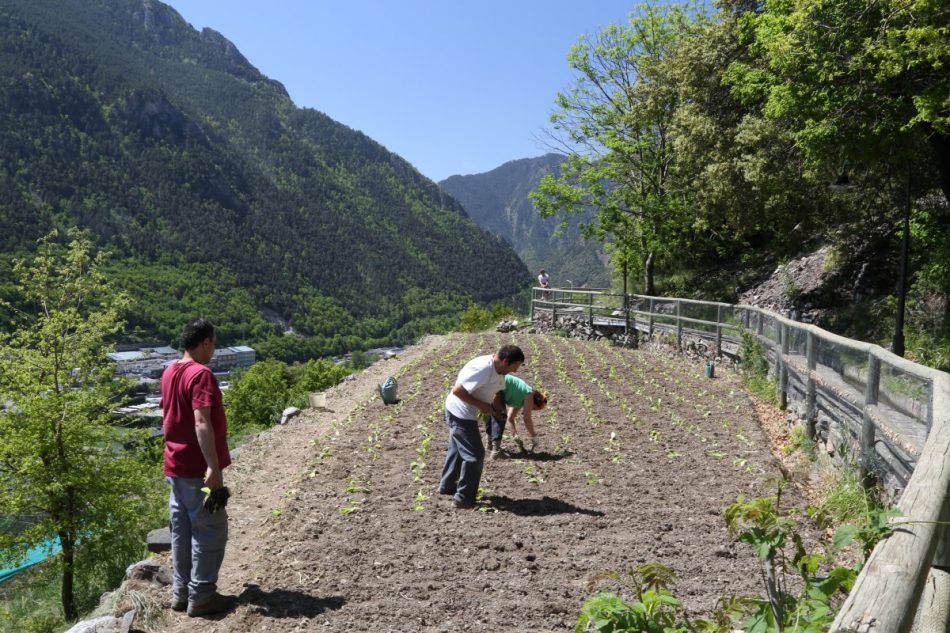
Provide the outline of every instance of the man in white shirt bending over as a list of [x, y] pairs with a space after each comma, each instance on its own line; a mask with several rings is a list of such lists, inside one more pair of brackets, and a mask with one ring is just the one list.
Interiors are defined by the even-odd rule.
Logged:
[[449, 431], [448, 448], [438, 493], [453, 496], [454, 507], [461, 509], [474, 508], [485, 456], [485, 451], [477, 418], [479, 411], [491, 417], [493, 413], [493, 404], [499, 391], [504, 391], [506, 374], [516, 372], [525, 360], [522, 350], [515, 345], [505, 345], [494, 355], [479, 356], [467, 363], [458, 374], [457, 381], [445, 400], [445, 413]]

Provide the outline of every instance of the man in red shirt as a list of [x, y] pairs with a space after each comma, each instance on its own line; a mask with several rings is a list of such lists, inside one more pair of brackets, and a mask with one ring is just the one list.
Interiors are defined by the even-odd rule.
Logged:
[[205, 509], [203, 487], [213, 490], [223, 487], [222, 470], [231, 463], [227, 442], [227, 428], [221, 393], [216, 379], [208, 366], [216, 347], [214, 325], [207, 319], [197, 318], [185, 325], [181, 336], [182, 358], [168, 366], [162, 375], [161, 386], [164, 438], [164, 474], [171, 487], [169, 506], [173, 568], [173, 596], [170, 607], [194, 617], [225, 611], [232, 606], [233, 598], [218, 593], [216, 583], [224, 555], [228, 534], [227, 512], [224, 508], [211, 512]]

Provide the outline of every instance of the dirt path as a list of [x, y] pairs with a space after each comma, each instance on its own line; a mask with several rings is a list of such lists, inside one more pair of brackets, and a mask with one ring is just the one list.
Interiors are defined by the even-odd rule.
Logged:
[[[229, 544], [220, 575], [219, 589], [222, 593], [240, 595], [259, 573], [261, 557], [260, 545], [271, 536], [284, 495], [307, 475], [306, 467], [313, 459], [315, 451], [310, 441], [325, 435], [335, 420], [346, 418], [354, 406], [377, 393], [377, 386], [387, 378], [445, 345], [446, 337], [428, 336], [397, 357], [378, 362], [344, 382], [326, 391], [326, 406], [325, 410], [307, 409], [285, 425], [272, 428], [233, 452], [233, 464], [225, 472], [225, 480], [233, 494], [229, 507]], [[163, 631], [230, 631], [231, 627], [188, 618], [169, 611]]]
[[[291, 424], [269, 432], [241, 451], [227, 477], [236, 494], [231, 509], [232, 536], [221, 577], [221, 591], [240, 595], [238, 608], [216, 620], [197, 620], [169, 612], [163, 631], [570, 631], [581, 604], [597, 589], [602, 574], [657, 561], [672, 568], [681, 579], [675, 592], [694, 613], [707, 613], [722, 595], [760, 592], [757, 562], [746, 548], [732, 544], [720, 511], [738, 496], [770, 494], [765, 481], [779, 472], [752, 405], [735, 378], [727, 374], [705, 381], [701, 364], [679, 357], [545, 336], [487, 334], [429, 338], [397, 359], [376, 365], [353, 382], [341, 384], [328, 394], [329, 413], [306, 412]], [[551, 392], [551, 405], [535, 420], [544, 442], [535, 454], [511, 454], [486, 466], [478, 511], [457, 511], [434, 491], [445, 453], [444, 396], [463, 362], [510, 341], [521, 345], [529, 359], [519, 375]], [[399, 376], [401, 403], [386, 408], [374, 394], [375, 386], [391, 373]]]

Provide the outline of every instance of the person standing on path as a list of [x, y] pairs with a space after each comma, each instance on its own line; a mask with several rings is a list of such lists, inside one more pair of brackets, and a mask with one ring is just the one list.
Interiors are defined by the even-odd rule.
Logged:
[[545, 289], [549, 288], [549, 276], [546, 272], [545, 269], [541, 269], [538, 278], [538, 283], [540, 287]]
[[198, 318], [186, 323], [181, 336], [182, 358], [166, 367], [161, 379], [161, 406], [163, 410], [164, 454], [164, 474], [171, 487], [169, 502], [173, 579], [171, 608], [194, 617], [225, 611], [232, 606], [233, 598], [218, 594], [216, 585], [228, 537], [228, 517], [224, 507], [211, 511], [205, 508], [203, 486], [213, 491], [223, 487], [222, 470], [231, 463], [227, 442], [227, 427], [221, 392], [216, 379], [208, 366], [217, 345], [214, 325], [208, 319]]
[[439, 494], [453, 495], [454, 507], [462, 509], [474, 508], [477, 493], [484, 464], [485, 450], [479, 429], [478, 416], [479, 411], [491, 417], [494, 412], [493, 403], [501, 404], [499, 392], [505, 389], [505, 375], [518, 371], [525, 359], [522, 349], [513, 345], [505, 345], [494, 355], [479, 356], [467, 363], [459, 373], [456, 382], [445, 400], [445, 414], [449, 432], [448, 447], [439, 487]]
[[[540, 411], [547, 405], [548, 397], [541, 391], [535, 390], [522, 379], [510, 374], [505, 376], [505, 388], [503, 394], [503, 399], [507, 409], [507, 423], [510, 427], [512, 436], [520, 451], [524, 452], [525, 448], [521, 439], [518, 435], [516, 421], [518, 413], [522, 412], [524, 424], [529, 440], [528, 450], [532, 452], [537, 448], [537, 439], [532, 417], [532, 411]], [[504, 417], [498, 416], [493, 416], [487, 421], [486, 430], [489, 439], [490, 453], [490, 458], [495, 459], [501, 453], [501, 441], [504, 433], [506, 421]]]

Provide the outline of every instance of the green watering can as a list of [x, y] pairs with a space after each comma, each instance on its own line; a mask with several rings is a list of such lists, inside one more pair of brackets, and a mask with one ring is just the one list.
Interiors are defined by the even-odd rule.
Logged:
[[379, 392], [384, 404], [388, 405], [398, 403], [397, 390], [397, 380], [390, 375], [383, 384], [379, 385]]

